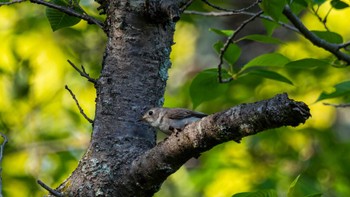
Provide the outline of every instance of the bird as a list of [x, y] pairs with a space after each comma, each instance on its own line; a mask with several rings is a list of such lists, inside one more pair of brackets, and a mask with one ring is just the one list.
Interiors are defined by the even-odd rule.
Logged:
[[206, 114], [182, 108], [175, 108], [155, 107], [157, 108], [152, 108], [150, 109], [143, 115], [142, 120], [143, 120], [150, 124], [151, 126], [156, 128], [168, 135], [170, 135], [175, 131], [179, 131], [183, 130], [184, 127], [191, 123], [199, 120], [208, 115]]

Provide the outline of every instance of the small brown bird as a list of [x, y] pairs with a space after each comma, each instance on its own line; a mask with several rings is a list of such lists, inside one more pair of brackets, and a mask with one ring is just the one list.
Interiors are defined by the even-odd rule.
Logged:
[[208, 115], [203, 113], [199, 112], [192, 111], [187, 109], [179, 108], [162, 108], [158, 107], [160, 108], [153, 108], [147, 111], [142, 118], [143, 120], [147, 122], [152, 126], [158, 129], [164, 133], [168, 135], [169, 135], [174, 131], [178, 130], [182, 130], [185, 126], [191, 123], [199, 120]]

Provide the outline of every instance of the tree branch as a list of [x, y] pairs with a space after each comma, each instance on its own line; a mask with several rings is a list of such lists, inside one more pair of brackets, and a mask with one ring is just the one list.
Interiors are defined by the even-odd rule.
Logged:
[[310, 41], [315, 45], [324, 49], [328, 51], [334, 55], [340, 60], [341, 60], [345, 61], [349, 66], [350, 64], [350, 56], [340, 51], [339, 49], [343, 47], [343, 44], [335, 44], [327, 42], [327, 41], [320, 38], [313, 33], [307, 29], [297, 16], [292, 12], [289, 6], [285, 6], [283, 13], [288, 19], [300, 32], [304, 37]]
[[181, 14], [182, 13], [191, 5], [194, 0], [189, 0], [188, 2], [183, 5], [180, 9]]
[[[253, 16], [257, 13], [248, 12], [244, 11], [238, 12], [203, 12], [191, 10], [186, 10], [185, 9], [184, 14], [199, 15], [199, 16], [214, 17], [223, 17], [227, 16], [242, 15]], [[271, 17], [263, 15], [260, 15], [259, 18], [267, 20], [273, 22], [277, 23], [283, 27], [292, 31], [299, 33], [299, 30], [292, 26], [282, 22], [278, 21], [278, 22], [271, 18]]]
[[240, 12], [248, 10], [260, 3], [263, 1], [261, 0], [256, 0], [255, 2], [244, 8], [235, 10], [236, 9], [229, 9], [223, 8], [211, 3], [207, 0], [201, 0], [209, 6], [218, 10], [232, 12]]
[[54, 196], [59, 197], [64, 197], [62, 196], [64, 195], [59, 192], [51, 188], [44, 183], [40, 180], [37, 180], [37, 183], [51, 194]]
[[346, 49], [349, 45], [350, 47], [350, 41], [346, 42], [342, 44], [339, 45], [339, 48], [345, 48], [343, 49], [348, 50]]
[[144, 190], [154, 190], [156, 185], [160, 185], [169, 175], [173, 173], [190, 158], [210, 149], [219, 144], [232, 140], [238, 141], [244, 137], [256, 134], [264, 130], [285, 126], [296, 126], [306, 121], [310, 116], [309, 107], [304, 103], [295, 101], [288, 98], [287, 94], [280, 94], [270, 99], [249, 104], [242, 104], [224, 111], [213, 114], [206, 117], [185, 127], [182, 132], [173, 133], [173, 134], [139, 157], [132, 163], [131, 171], [132, 181]]
[[[2, 133], [0, 133], [1, 137], [2, 135], [3, 141], [0, 147], [0, 165], [2, 162], [3, 158], [3, 154], [4, 148], [6, 144], [8, 141], [8, 139], [6, 135]], [[2, 167], [0, 167], [0, 196], [2, 196]]]
[[65, 89], [68, 90], [76, 104], [80, 112], [86, 120], [92, 124], [95, 122], [87, 116], [84, 112], [79, 103], [76, 97], [73, 92], [69, 89], [67, 85], [66, 84]]
[[222, 67], [224, 54], [226, 51], [230, 43], [233, 43], [233, 40], [238, 33], [249, 23], [251, 22], [263, 13], [263, 11], [260, 11], [248, 19], [242, 22], [239, 27], [238, 27], [230, 37], [228, 37], [224, 45], [220, 50], [219, 58], [218, 71], [218, 79], [220, 83], [226, 83], [232, 81], [233, 79], [232, 77], [225, 79], [222, 78]]
[[4, 5], [9, 5], [13, 4], [20, 3], [27, 1], [28, 0], [12, 0], [14, 1], [4, 2], [0, 2], [0, 7]]
[[95, 24], [99, 26], [100, 28], [104, 30], [104, 23], [90, 16], [84, 12], [83, 14], [82, 14], [78, 12], [73, 9], [63, 6], [59, 5], [49, 2], [42, 0], [30, 0], [30, 2], [40, 4], [46, 6], [50, 8], [56, 9], [66, 14], [82, 19], [86, 21], [90, 24]]
[[327, 19], [328, 16], [331, 10], [331, 7], [329, 10], [324, 19], [322, 19], [322, 18], [318, 13], [318, 11], [320, 6], [319, 4], [316, 10], [315, 10], [313, 6], [311, 6], [311, 10], [319, 21], [321, 22], [326, 30], [329, 31], [329, 28], [328, 28], [326, 23]]
[[79, 71], [79, 74], [83, 77], [84, 77], [90, 82], [94, 84], [96, 84], [96, 79], [91, 78], [87, 72], [85, 70], [84, 66], [80, 66], [82, 67], [82, 70], [81, 70], [75, 66], [76, 65], [69, 60], [66, 61], [69, 63], [78, 73]]

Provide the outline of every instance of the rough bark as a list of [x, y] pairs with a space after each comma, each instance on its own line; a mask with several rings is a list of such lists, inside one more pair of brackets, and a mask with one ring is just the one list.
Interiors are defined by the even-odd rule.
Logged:
[[182, 132], [176, 133], [157, 145], [156, 146], [155, 130], [143, 122], [139, 121], [143, 113], [149, 108], [162, 105], [168, 70], [171, 64], [169, 56], [173, 42], [174, 24], [179, 18], [179, 8], [187, 1], [155, 0], [119, 0], [115, 1], [108, 1], [104, 4], [107, 15], [106, 26], [106, 31], [108, 38], [101, 74], [96, 84], [96, 110], [91, 141], [88, 149], [76, 169], [68, 179], [56, 189], [65, 196], [151, 196], [158, 190], [165, 179], [191, 157], [209, 149], [218, 144], [230, 140], [237, 140], [265, 129], [289, 125], [295, 126], [305, 121], [309, 116], [307, 105], [287, 99], [287, 95], [280, 95], [273, 99], [252, 104], [241, 105], [226, 111], [209, 116], [201, 121], [190, 125]]

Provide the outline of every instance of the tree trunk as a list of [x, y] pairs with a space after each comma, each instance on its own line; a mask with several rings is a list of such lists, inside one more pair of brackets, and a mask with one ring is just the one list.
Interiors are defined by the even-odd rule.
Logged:
[[[96, 102], [96, 110], [91, 141], [88, 149], [76, 169], [68, 179], [58, 187], [57, 191], [66, 196], [151, 196], [158, 190], [167, 176], [174, 172], [188, 159], [219, 144], [229, 140], [238, 140], [245, 136], [250, 135], [262, 130], [287, 125], [295, 126], [304, 121], [310, 116], [306, 105], [288, 99], [286, 95], [278, 96], [271, 100], [249, 105], [243, 105], [221, 113], [215, 114], [185, 128], [183, 132], [174, 134], [164, 141], [156, 146], [156, 140], [155, 129], [140, 121], [142, 115], [149, 107], [162, 106], [167, 77], [167, 72], [171, 65], [169, 57], [173, 40], [175, 21], [179, 19], [180, 8], [187, 0], [161, 0], [117, 0], [115, 1], [107, 1], [105, 9], [107, 14], [106, 31], [108, 39], [100, 76], [96, 84], [97, 95]], [[291, 120], [285, 117], [294, 117]], [[281, 117], [275, 116], [280, 113]]]
[[[134, 191], [124, 190], [126, 183], [123, 179], [126, 175], [131, 162], [137, 157], [154, 146], [156, 141], [155, 130], [139, 120], [147, 109], [156, 106], [162, 106], [167, 77], [167, 72], [171, 64], [169, 56], [173, 42], [173, 37], [175, 24], [163, 9], [175, 5], [180, 5], [178, 1], [157, 1], [151, 2], [147, 5], [142, 4], [147, 1], [132, 1], [122, 0], [120, 1], [109, 1], [107, 9], [106, 31], [108, 38], [101, 74], [96, 85], [97, 94], [96, 103], [96, 109], [91, 142], [87, 151], [74, 172], [57, 190], [68, 196], [136, 196]], [[153, 196], [151, 192], [148, 196]]]

